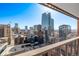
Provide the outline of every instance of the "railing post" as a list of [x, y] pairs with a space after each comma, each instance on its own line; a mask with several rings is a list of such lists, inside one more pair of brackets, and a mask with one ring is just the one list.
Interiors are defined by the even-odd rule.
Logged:
[[52, 50], [48, 51], [48, 56], [51, 56], [52, 54]]
[[[77, 34], [79, 37], [79, 17], [77, 20]], [[79, 56], [79, 38], [78, 40], [77, 43], [78, 41], [77, 46], [77, 53]]]
[[66, 43], [65, 48], [65, 54], [66, 52], [65, 56], [68, 56], [68, 48]]
[[76, 47], [77, 49], [76, 44], [76, 39], [74, 42], [74, 54], [76, 57]]
[[72, 57], [72, 41], [70, 45], [70, 50], [71, 52], [70, 51]]
[[58, 47], [56, 47], [57, 56], [59, 56], [60, 52], [60, 48]]

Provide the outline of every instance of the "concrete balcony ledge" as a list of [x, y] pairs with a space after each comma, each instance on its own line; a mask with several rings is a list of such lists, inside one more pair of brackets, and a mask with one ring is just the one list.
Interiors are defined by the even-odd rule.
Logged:
[[49, 51], [55, 48], [63, 45], [68, 43], [79, 39], [79, 37], [75, 37], [75, 38], [65, 40], [57, 43], [53, 44], [43, 47], [36, 49], [26, 52], [14, 55], [15, 56], [33, 56], [40, 55]]
[[1, 55], [2, 55], [6, 56], [4, 55], [11, 56], [31, 56], [40, 55], [49, 51], [55, 48], [63, 45], [68, 43], [79, 39], [79, 37], [75, 37], [75, 38], [65, 40], [57, 43], [48, 45], [40, 48], [29, 50], [31, 51], [27, 51], [21, 50], [22, 51], [11, 52], [11, 49], [14, 47], [16, 46], [12, 46], [7, 48]]

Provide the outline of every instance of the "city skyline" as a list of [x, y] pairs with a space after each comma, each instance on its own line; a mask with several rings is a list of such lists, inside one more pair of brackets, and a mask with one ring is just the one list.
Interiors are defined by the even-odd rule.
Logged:
[[[78, 42], [79, 36], [78, 38], [79, 32], [79, 21], [75, 19], [78, 19], [78, 17], [75, 17], [75, 15], [69, 13], [63, 9], [57, 6], [56, 6], [52, 3], [0, 3], [0, 56], [78, 56], [79, 54], [79, 46], [78, 48], [79, 40]], [[55, 8], [53, 11], [53, 7]], [[65, 5], [64, 3], [63, 5]], [[70, 9], [69, 7], [68, 9]]]
[[63, 24], [65, 24], [70, 25], [72, 29], [76, 29], [76, 21], [74, 19], [60, 13], [56, 11], [50, 9], [38, 4], [30, 3], [18, 3], [20, 4], [16, 3], [12, 4], [14, 3], [7, 4], [9, 3], [3, 3], [5, 4], [1, 3], [0, 6], [0, 24], [6, 24], [10, 23], [13, 28], [14, 26], [14, 24], [17, 23], [18, 23], [18, 24], [20, 28], [24, 29], [25, 26], [29, 26], [28, 27], [35, 25], [41, 24], [42, 18], [42, 13], [46, 12], [46, 13], [50, 12], [51, 14], [51, 18], [55, 19], [54, 20], [54, 28], [57, 29], [58, 29], [59, 26]]

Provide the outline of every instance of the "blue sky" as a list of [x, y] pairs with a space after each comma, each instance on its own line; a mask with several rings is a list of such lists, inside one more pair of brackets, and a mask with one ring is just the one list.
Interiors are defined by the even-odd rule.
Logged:
[[72, 30], [73, 29], [76, 29], [76, 20], [67, 16], [60, 13], [56, 11], [50, 9], [41, 5], [34, 3], [36, 4], [32, 3], [0, 3], [0, 24], [6, 24], [10, 23], [12, 27], [13, 27], [15, 23], [18, 23], [20, 28], [24, 28], [24, 26], [28, 26], [28, 27], [32, 26], [36, 24], [41, 24], [41, 21], [42, 17], [41, 19], [42, 13], [47, 12], [47, 13], [50, 12], [51, 14], [51, 16], [54, 20], [54, 25], [55, 29], [58, 29], [59, 25], [65, 24], [70, 25], [71, 25]]

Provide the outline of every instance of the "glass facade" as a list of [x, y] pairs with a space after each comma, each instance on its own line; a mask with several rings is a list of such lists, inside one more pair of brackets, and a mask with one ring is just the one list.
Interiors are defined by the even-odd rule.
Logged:
[[62, 40], [66, 39], [67, 35], [71, 32], [71, 26], [69, 25], [63, 25], [59, 26], [59, 36], [61, 39]]
[[51, 31], [54, 31], [54, 21], [51, 17], [51, 14], [49, 13], [43, 13], [42, 16], [42, 28], [46, 30], [48, 30], [48, 31], [50, 35]]

